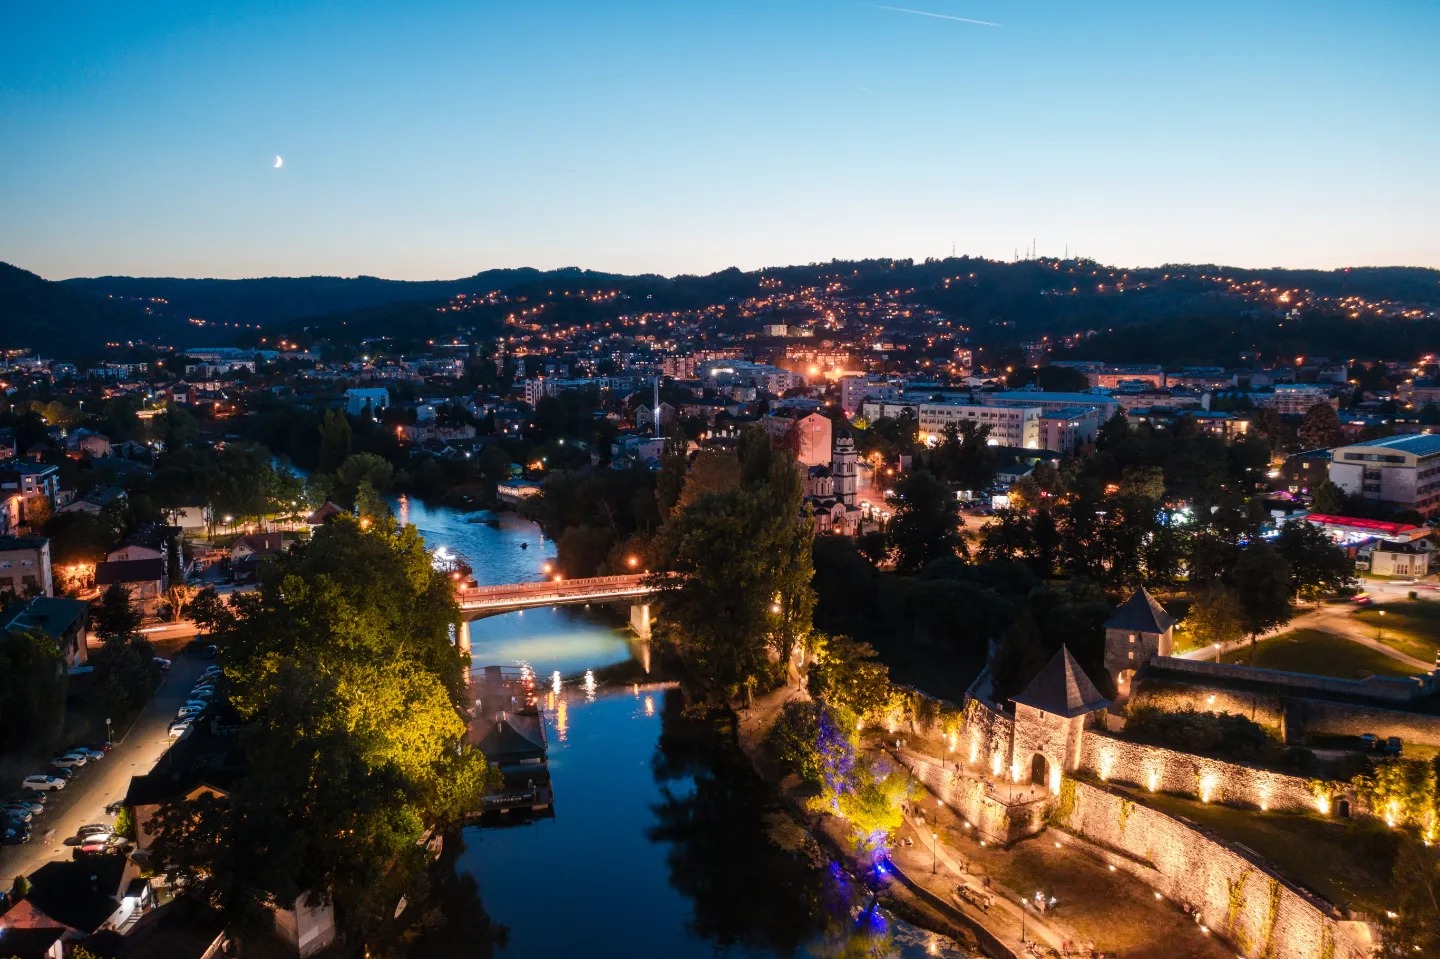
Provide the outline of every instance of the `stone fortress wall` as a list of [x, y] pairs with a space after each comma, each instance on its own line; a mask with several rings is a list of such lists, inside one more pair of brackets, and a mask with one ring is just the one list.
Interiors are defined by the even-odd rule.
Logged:
[[1252, 959], [1364, 959], [1373, 949], [1373, 936], [1368, 922], [1343, 919], [1334, 906], [1283, 880], [1259, 858], [1208, 833], [1200, 826], [1135, 802], [1105, 788], [1067, 778], [1055, 811], [1055, 824], [1083, 839], [1089, 851], [1110, 865], [1127, 872], [1162, 895], [1195, 911], [1199, 922], [1234, 945], [1241, 956]]

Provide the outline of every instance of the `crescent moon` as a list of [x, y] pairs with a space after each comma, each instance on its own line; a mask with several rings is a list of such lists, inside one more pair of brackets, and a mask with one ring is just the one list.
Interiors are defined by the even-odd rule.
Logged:
[[280, 155], [275, 155], [274, 162], [273, 169], [279, 169], [283, 167], [283, 159]]

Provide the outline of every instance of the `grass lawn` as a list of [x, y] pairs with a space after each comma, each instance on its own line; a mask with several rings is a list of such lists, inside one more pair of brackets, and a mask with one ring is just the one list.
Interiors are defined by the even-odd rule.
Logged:
[[[1309, 673], [1348, 679], [1358, 679], [1373, 675], [1401, 677], [1415, 675], [1415, 671], [1401, 662], [1382, 653], [1330, 633], [1312, 629], [1300, 629], [1289, 631], [1260, 641], [1256, 646], [1254, 665], [1265, 668]], [[1250, 649], [1246, 647], [1223, 656], [1223, 662], [1250, 664]]]
[[1394, 901], [1391, 885], [1395, 837], [1383, 825], [1324, 818], [1312, 814], [1262, 813], [1168, 795], [1127, 789], [1141, 803], [1189, 819], [1228, 841], [1244, 844], [1275, 865], [1283, 875], [1311, 889], [1337, 906], [1347, 904], [1376, 915]]
[[1352, 615], [1354, 621], [1365, 625], [1372, 630], [1377, 629], [1380, 641], [1402, 652], [1428, 663], [1433, 663], [1440, 644], [1440, 602], [1429, 600], [1399, 600], [1357, 609]]

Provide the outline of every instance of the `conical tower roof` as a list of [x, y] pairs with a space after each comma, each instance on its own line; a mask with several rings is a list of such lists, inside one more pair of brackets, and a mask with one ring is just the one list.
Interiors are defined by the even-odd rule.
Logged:
[[1103, 697], [1069, 652], [1067, 647], [1063, 646], [1032, 680], [1022, 693], [1012, 698], [1015, 703], [1027, 705], [1045, 712], [1069, 718], [1103, 709], [1110, 705], [1110, 701]]
[[1105, 624], [1106, 629], [1126, 630], [1135, 632], [1162, 633], [1174, 625], [1175, 621], [1142, 587], [1116, 610], [1115, 614]]

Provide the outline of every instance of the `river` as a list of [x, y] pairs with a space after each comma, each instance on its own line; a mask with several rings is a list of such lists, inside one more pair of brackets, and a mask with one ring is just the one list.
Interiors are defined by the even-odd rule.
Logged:
[[[550, 768], [556, 796], [554, 817], [515, 827], [465, 829], [455, 869], [475, 883], [486, 914], [508, 930], [507, 942], [494, 953], [502, 959], [597, 956], [666, 957], [900, 956], [961, 955], [938, 946], [932, 936], [870, 910], [867, 893], [820, 853], [779, 809], [771, 793], [717, 729], [682, 714], [683, 696], [673, 684], [606, 686], [594, 673], [629, 662], [640, 649], [611, 613], [572, 607], [523, 611], [482, 619], [470, 625], [475, 665], [530, 665], [542, 679], [557, 672], [564, 678], [547, 699]], [[507, 513], [463, 513], [401, 498], [397, 518], [416, 525], [430, 546], [463, 553], [481, 584], [537, 580], [555, 550], [534, 525]]]

